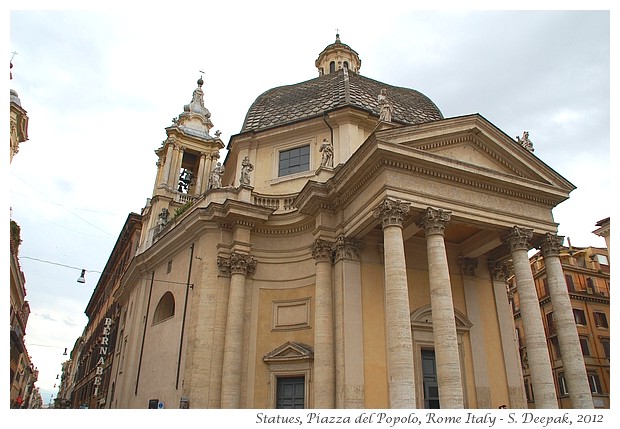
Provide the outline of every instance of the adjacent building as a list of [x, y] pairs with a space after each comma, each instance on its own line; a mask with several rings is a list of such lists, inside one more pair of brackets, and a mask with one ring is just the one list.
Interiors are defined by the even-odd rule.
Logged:
[[[9, 264], [10, 278], [10, 408], [39, 408], [41, 404], [41, 399], [38, 388], [34, 385], [38, 378], [38, 370], [31, 361], [24, 340], [28, 318], [30, 314], [30, 307], [26, 298], [25, 277], [21, 269], [19, 258], [19, 247], [21, 243], [21, 233], [19, 225], [11, 218], [10, 223], [10, 259]], [[28, 140], [28, 117], [15, 90], [10, 89], [10, 162], [18, 151], [20, 143]]]
[[106, 408], [106, 399], [108, 395], [113, 396], [114, 386], [111, 368], [115, 356], [114, 349], [119, 335], [117, 331], [120, 324], [120, 310], [114, 296], [126, 269], [136, 252], [141, 229], [140, 215], [131, 212], [127, 218], [85, 310], [88, 321], [82, 335], [76, 342], [70, 354], [70, 360], [64, 363], [57, 403], [59, 407], [82, 408]]
[[[593, 398], [593, 405], [598, 408], [610, 408], [610, 343], [611, 339], [610, 326], [610, 264], [608, 249], [593, 247], [574, 247], [570, 245], [558, 248], [571, 310], [577, 330], [578, 342], [575, 350], [582, 355], [586, 370], [588, 386]], [[570, 393], [574, 390], [574, 386], [567, 376], [568, 369], [560, 342], [566, 326], [556, 315], [557, 311], [552, 302], [550, 284], [544, 258], [540, 251], [530, 257], [530, 264], [534, 279], [541, 317], [544, 322], [545, 336], [549, 352], [559, 407], [564, 408], [572, 408]], [[519, 340], [520, 354], [528, 403], [532, 407], [535, 403], [535, 395], [532, 389], [532, 378], [521, 313], [519, 294], [511, 278], [512, 305], [515, 317], [516, 334]], [[606, 224], [609, 232], [609, 217]]]
[[[73, 403], [119, 408], [526, 408], [528, 403], [515, 327], [507, 293], [508, 267], [512, 268], [519, 299], [534, 404], [538, 408], [557, 408], [559, 404], [541, 311], [527, 251], [541, 246], [554, 312], [569, 333], [560, 342], [566, 377], [571, 382], [570, 407], [594, 408], [584, 357], [569, 350], [578, 334], [562, 269], [553, 210], [575, 187], [536, 156], [527, 132], [515, 140], [477, 113], [446, 119], [431, 99], [415, 89], [396, 87], [361, 75], [361, 57], [338, 36], [316, 58], [317, 78], [264, 91], [249, 108], [240, 130], [225, 147], [204, 103], [203, 79], [198, 80], [190, 102], [165, 130], [166, 138], [157, 150], [153, 193], [140, 215], [140, 236], [122, 271], [114, 268], [122, 253], [113, 252], [87, 310], [89, 325], [84, 333]], [[119, 275], [105, 281], [107, 272]]]

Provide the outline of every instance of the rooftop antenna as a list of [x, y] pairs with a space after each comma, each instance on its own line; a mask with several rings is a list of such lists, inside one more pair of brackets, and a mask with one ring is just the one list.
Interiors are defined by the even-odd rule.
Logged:
[[[12, 61], [15, 56], [17, 53], [18, 52], [14, 51], [11, 53], [13, 54], [10, 61], [10, 69], [14, 68], [13, 67]], [[12, 71], [10, 71], [10, 80], [12, 80]]]

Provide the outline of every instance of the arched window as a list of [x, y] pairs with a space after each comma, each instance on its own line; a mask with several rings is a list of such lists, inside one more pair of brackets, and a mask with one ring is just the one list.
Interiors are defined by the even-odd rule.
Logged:
[[349, 67], [348, 61], [344, 61], [343, 66], [348, 69]]
[[174, 316], [175, 310], [175, 301], [172, 293], [168, 291], [162, 296], [157, 305], [154, 313], [153, 320], [153, 324], [161, 322]]
[[330, 73], [334, 73], [335, 71], [335, 62], [333, 61], [331, 61], [329, 65], [330, 67]]

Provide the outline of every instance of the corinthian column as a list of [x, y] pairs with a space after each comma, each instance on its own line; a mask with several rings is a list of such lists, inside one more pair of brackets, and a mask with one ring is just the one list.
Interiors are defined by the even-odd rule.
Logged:
[[547, 233], [540, 244], [540, 248], [544, 258], [551, 301], [553, 309], [553, 315], [556, 325], [561, 328], [556, 330], [569, 394], [573, 408], [594, 408], [579, 338], [565, 279], [559, 256], [560, 248], [564, 238], [556, 235]]
[[244, 322], [245, 281], [247, 275], [251, 275], [255, 271], [256, 261], [250, 256], [233, 252], [228, 259], [224, 258], [218, 258], [218, 266], [229, 265], [231, 276], [225, 339], [221, 394], [221, 408], [240, 408], [242, 364]]
[[317, 238], [311, 247], [312, 255], [315, 260], [316, 272], [315, 301], [314, 352], [314, 377], [313, 381], [314, 397], [314, 407], [323, 409], [334, 408], [335, 400], [335, 365], [332, 284], [332, 247], [331, 243]]
[[440, 209], [434, 209], [429, 207], [417, 221], [417, 225], [425, 229], [426, 238], [431, 301], [433, 333], [439, 390], [441, 408], [464, 408], [464, 405], [458, 343], [447, 257], [444, 239], [444, 232], [446, 224], [450, 221], [451, 213]]
[[539, 302], [527, 252], [531, 246], [530, 242], [533, 235], [533, 230], [515, 226], [510, 232], [503, 236], [503, 240], [509, 244], [511, 250], [517, 290], [519, 297], [528, 360], [536, 408], [558, 408], [557, 398], [553, 378], [544, 328], [541, 316]]
[[412, 339], [408, 288], [404, 247], [402, 232], [402, 223], [410, 209], [408, 203], [403, 203], [399, 200], [386, 199], [374, 211], [373, 215], [381, 220], [384, 234], [385, 297], [385, 307], [389, 400], [389, 408], [416, 408]]

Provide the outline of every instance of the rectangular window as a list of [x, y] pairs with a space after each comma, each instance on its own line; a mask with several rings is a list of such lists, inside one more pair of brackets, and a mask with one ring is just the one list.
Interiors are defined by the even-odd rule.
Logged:
[[552, 349], [555, 351], [555, 355], [556, 359], [560, 359], [561, 357], [561, 351], [559, 345], [559, 341], [557, 336], [554, 336], [550, 338], [550, 340], [552, 345]]
[[591, 294], [595, 294], [598, 293], [598, 290], [596, 286], [596, 281], [594, 278], [590, 277], [589, 277], [586, 279], [587, 283], [587, 293]]
[[553, 316], [553, 312], [550, 312], [546, 314], [546, 318], [548, 330], [548, 334], [550, 335], [555, 334], [555, 328]]
[[606, 255], [598, 254], [596, 256], [599, 263], [599, 264], [604, 265], [609, 265], [609, 263], [608, 259]]
[[543, 279], [543, 284], [544, 292], [543, 296], [548, 296], [549, 294], [549, 290], [548, 279], [546, 278]]
[[597, 373], [589, 372], [588, 375], [588, 379], [590, 387], [591, 393], [596, 393], [598, 394], [602, 393], [600, 380]]
[[583, 356], [590, 356], [590, 352], [589, 348], [588, 339], [585, 337], [580, 337], [580, 343], [582, 351]]
[[570, 274], [566, 274], [565, 277], [567, 285], [568, 291], [571, 292], [575, 292], [575, 287], [572, 276]]
[[568, 390], [566, 385], [566, 381], [563, 372], [559, 373], [558, 374], [558, 384], [560, 396], [564, 396], [568, 395]]
[[599, 338], [604, 350], [605, 356], [608, 359], [610, 359], [610, 339], [608, 338], [603, 338]]
[[279, 177], [310, 170], [310, 145], [303, 146], [287, 150], [279, 151], [279, 158], [278, 175]]
[[434, 350], [421, 350], [423, 379], [424, 399], [424, 408], [429, 409], [440, 409], [438, 383], [436, 367], [436, 359]]
[[277, 389], [276, 393], [277, 397], [276, 408], [281, 409], [304, 409], [305, 381], [305, 376], [299, 376], [297, 377], [277, 377]]
[[573, 309], [574, 318], [576, 324], [586, 326], [587, 323], [586, 320], [585, 312], [583, 310], [579, 309]]
[[606, 315], [605, 313], [595, 311], [593, 313], [596, 326], [600, 328], [604, 328], [606, 329], [609, 327]]
[[528, 379], [524, 379], [524, 383], [526, 396], [528, 402], [530, 402], [534, 400], [533, 389], [532, 391], [531, 385]]

